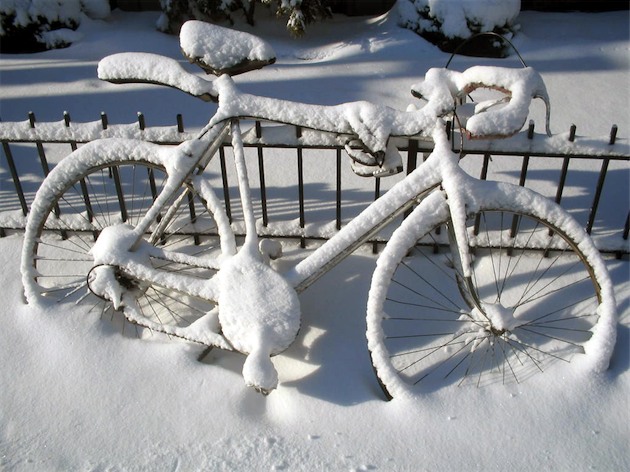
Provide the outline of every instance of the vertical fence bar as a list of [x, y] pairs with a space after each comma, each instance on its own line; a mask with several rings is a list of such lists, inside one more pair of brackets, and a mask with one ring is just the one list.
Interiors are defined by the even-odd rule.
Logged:
[[[158, 194], [157, 193], [157, 188], [155, 178], [154, 169], [149, 167], [147, 170], [149, 182], [149, 185], [152, 197], [152, 200], [154, 203], [157, 198]], [[161, 212], [157, 217], [157, 221], [160, 222], [161, 218]]]
[[[529, 153], [525, 153], [523, 156], [523, 160], [521, 170], [519, 181], [519, 186], [524, 187], [525, 185], [530, 157]], [[527, 137], [529, 140], [533, 139], [534, 133], [534, 122], [530, 120]]]
[[[562, 166], [560, 178], [555, 198], [556, 203], [560, 204], [562, 196], [566, 181], [570, 159], [569, 157], [564, 157]], [[574, 143], [576, 130], [576, 125], [572, 124], [570, 128], [569, 136], [568, 140]]]
[[604, 158], [600, 171], [598, 179], [596, 186], [593, 202], [590, 209], [589, 216], [586, 227], [586, 232], [590, 235], [592, 231], [598, 208], [606, 176], [606, 173], [608, 169], [610, 158]]
[[[71, 120], [69, 112], [65, 111], [64, 110], [63, 115], [63, 116], [65, 127], [69, 129], [70, 128]], [[73, 152], [77, 150], [77, 145], [76, 141], [72, 140], [69, 141], [72, 150]]]
[[[296, 149], [297, 149], [298, 180], [299, 212], [299, 226], [303, 231], [305, 227], [304, 189], [303, 162], [303, 151], [302, 146], [298, 145]], [[296, 136], [298, 139], [301, 138], [302, 132], [301, 127], [296, 126]], [[305, 237], [303, 234], [300, 238], [300, 247], [305, 249]]]
[[[193, 226], [196, 222], [197, 218], [194, 199], [194, 195], [191, 187], [187, 187], [186, 191], [187, 195], [187, 199], [190, 221]], [[183, 118], [182, 114], [176, 114], [176, 125], [178, 133], [182, 133], [185, 131], [184, 127]], [[194, 245], [198, 246], [201, 242], [201, 238], [199, 233], [193, 230], [193, 239]]]
[[[630, 211], [629, 211], [626, 217], [624, 228], [622, 234], [622, 238], [627, 242], [628, 238], [630, 231]], [[621, 251], [617, 251], [616, 254], [616, 258], [620, 260], [623, 255], [623, 252]]]
[[225, 150], [224, 146], [220, 146], [219, 151], [219, 156], [221, 172], [223, 191], [224, 203], [226, 214], [230, 223], [232, 223], [231, 203], [230, 199], [229, 186], [227, 174], [225, 154]]
[[609, 145], [614, 145], [616, 140], [616, 136], [618, 131], [618, 129], [617, 125], [613, 125], [611, 128], [609, 143]]
[[[526, 180], [530, 156], [529, 153], [523, 154], [523, 160], [519, 182], [519, 186], [524, 187]], [[517, 233], [519, 222], [519, 218], [517, 215], [513, 215], [512, 222], [510, 232], [510, 238], [515, 238]], [[533, 139], [535, 126], [533, 120], [530, 120], [528, 130], [527, 137], [529, 140]], [[507, 252], [511, 256], [511, 250]]]
[[[35, 143], [42, 168], [44, 174], [44, 178], [50, 173], [50, 169], [42, 142], [38, 139]], [[30, 127], [34, 130], [36, 120], [34, 112], [32, 111], [28, 113]], [[59, 205], [56, 202], [53, 208], [54, 213], [58, 218], [61, 213]], [[66, 238], [65, 230], [61, 230], [62, 238]]]
[[418, 144], [417, 140], [413, 139], [408, 140], [407, 163], [407, 175], [408, 175], [415, 170], [417, 166]]
[[[417, 168], [418, 144], [417, 140], [412, 139], [408, 140], [407, 161], [407, 176]], [[409, 208], [411, 209], [406, 210], [404, 214], [404, 219], [412, 212], [413, 208]]]
[[[44, 175], [44, 179], [48, 175], [50, 171], [50, 167], [46, 157], [45, 152], [42, 141], [38, 140], [36, 142], [36, 146]], [[30, 111], [28, 114], [30, 127], [34, 130], [36, 120], [34, 112]], [[61, 215], [61, 210], [58, 203], [54, 203], [53, 211], [58, 219]], [[67, 233], [65, 229], [60, 229], [60, 234], [63, 240], [67, 239]]]
[[[488, 153], [484, 153], [483, 158], [482, 164], [482, 168], [480, 174], [480, 180], [487, 180], [488, 169], [489, 167], [489, 163], [491, 159], [491, 155]], [[475, 216], [475, 220], [473, 228], [473, 234], [478, 236], [479, 232], [481, 215], [479, 213]]]
[[128, 221], [128, 213], [124, 197], [120, 175], [118, 166], [112, 166], [111, 169], [115, 185], [115, 188], [120, 209], [122, 223]]
[[[375, 179], [374, 196], [374, 201], [378, 200], [379, 199], [381, 195], [380, 188], [380, 178], [376, 177]], [[372, 244], [372, 253], [377, 255], [378, 251], [378, 243], [375, 239]]]
[[[89, 222], [93, 222], [94, 218], [94, 213], [91, 201], [89, 196], [88, 191], [87, 185], [85, 179], [80, 179], [80, 186], [85, 206], [86, 206], [87, 218]], [[66, 128], [70, 128], [71, 120], [69, 113], [66, 111], [64, 111], [63, 116], [64, 124]], [[75, 140], [70, 140], [69, 143], [73, 152], [77, 150], [77, 144]], [[98, 237], [97, 233], [93, 231], [94, 240]]]
[[[121, 219], [124, 222], [126, 222], [128, 218], [128, 212], [126, 206], [119, 170], [118, 166], [112, 166], [109, 170], [110, 176], [114, 181], [116, 193], [119, 204]], [[85, 188], [84, 195], [86, 199], [86, 203], [89, 198], [87, 194], [87, 190], [85, 186], [84, 180], [82, 178], [81, 185], [82, 189]], [[107, 126], [107, 118], [101, 114], [101, 125], [105, 127]], [[69, 117], [68, 115], [67, 126], [69, 125]]]
[[17, 192], [23, 215], [26, 216], [28, 212], [28, 208], [21, 183], [10, 147], [8, 141], [2, 141], [2, 145], [8, 164], [12, 179]]
[[341, 178], [341, 168], [342, 152], [340, 148], [337, 148], [336, 151], [336, 229], [339, 230], [341, 229], [341, 187], [342, 183]]
[[[42, 142], [39, 140], [35, 141], [35, 142], [42, 169], [45, 177], [49, 174], [50, 170], [45, 153]], [[34, 114], [32, 111], [28, 113], [30, 128], [34, 130], [36, 119]]]
[[482, 168], [480, 174], [480, 179], [483, 180], [487, 180], [487, 176], [489, 167], [489, 163], [491, 159], [491, 155], [488, 153], [484, 153], [483, 158], [482, 164]]
[[[568, 172], [568, 167], [571, 159], [567, 156], [563, 158], [562, 168], [561, 168], [560, 177], [556, 193], [555, 200], [556, 204], [560, 204], [562, 197], [563, 191], [566, 184], [566, 179]], [[568, 142], [574, 142], [575, 138], [576, 129], [576, 125], [572, 124], [570, 128]], [[549, 237], [553, 236], [553, 230], [550, 229], [548, 232]]]
[[[192, 191], [189, 187], [187, 190], [187, 197], [190, 217], [191, 219], [191, 224], [194, 225], [197, 220], [196, 212], [194, 204], [194, 196]], [[196, 246], [200, 245], [201, 240], [200, 239], [200, 234], [196, 230], [193, 234], [193, 241]]]
[[[603, 160], [595, 191], [595, 194], [591, 208], [586, 228], [587, 233], [590, 235], [592, 231], [598, 208], [610, 160], [611, 159], [607, 157]], [[613, 125], [610, 134], [609, 145], [615, 144], [617, 132], [617, 125]]]
[[142, 112], [137, 112], [137, 116], [139, 128], [142, 131], [144, 131], [146, 127], [146, 123], [144, 115]]
[[[264, 165], [263, 148], [259, 143], [256, 147], [257, 151], [258, 163], [259, 176], [261, 199], [262, 217], [262, 221], [263, 227], [267, 227], [268, 225], [267, 198]], [[262, 136], [261, 123], [257, 120], [255, 123], [255, 128], [256, 138], [260, 140]]]

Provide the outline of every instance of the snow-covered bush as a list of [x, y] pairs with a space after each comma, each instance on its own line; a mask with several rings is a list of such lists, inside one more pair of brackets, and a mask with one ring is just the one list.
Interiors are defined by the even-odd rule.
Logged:
[[110, 11], [109, 0], [3, 0], [0, 4], [0, 51], [16, 53], [35, 52], [53, 48], [66, 47], [78, 38], [78, 34], [74, 31], [79, 25], [83, 13], [93, 18], [103, 18], [109, 15]]
[[330, 12], [326, 4], [326, 0], [160, 0], [163, 13], [158, 21], [158, 29], [168, 33], [177, 34], [183, 23], [190, 19], [195, 19], [213, 22], [221, 22], [226, 21], [232, 24], [234, 15], [242, 15], [249, 25], [253, 25], [256, 5], [258, 3], [270, 8], [274, 8], [277, 16], [287, 18], [287, 29], [294, 35], [298, 36], [303, 34], [308, 23], [330, 16]]
[[[397, 6], [400, 25], [416, 32], [445, 51], [452, 52], [465, 40], [477, 33], [490, 32], [501, 34], [509, 39], [517, 28], [515, 20], [520, 10], [520, 0], [397, 0]], [[470, 46], [462, 50], [463, 54], [478, 55], [504, 56], [506, 52], [504, 42], [486, 39], [471, 42]]]

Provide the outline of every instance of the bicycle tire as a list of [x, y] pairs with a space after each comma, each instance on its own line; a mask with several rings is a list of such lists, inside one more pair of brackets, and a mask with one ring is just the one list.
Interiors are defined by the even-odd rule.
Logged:
[[[601, 371], [607, 368], [616, 337], [615, 299], [606, 267], [590, 238], [574, 219], [553, 202], [527, 189], [495, 182], [479, 183], [483, 195], [493, 195], [497, 189], [510, 197], [495, 201], [491, 197], [468, 210], [467, 233], [472, 273], [467, 283], [461, 272], [460, 252], [454, 243], [447, 200], [441, 192], [436, 192], [420, 204], [395, 232], [378, 260], [371, 284], [367, 307], [368, 345], [379, 383], [388, 399], [433, 391], [451, 384], [484, 386], [493, 383], [519, 383], [534, 373], [546, 370], [555, 361], [575, 361], [578, 353], [583, 353], [573, 365], [582, 365], [589, 371]], [[474, 306], [475, 296], [484, 304], [484, 312]]]
[[[115, 310], [111, 301], [102, 298], [91, 292], [87, 283], [88, 274], [94, 267], [94, 261], [89, 252], [101, 231], [112, 224], [125, 223], [135, 226], [163, 189], [169, 176], [170, 157], [164, 147], [142, 141], [117, 139], [93, 142], [82, 147], [59, 163], [51, 172], [35, 197], [26, 227], [22, 258], [22, 279], [27, 301], [34, 304], [49, 299], [52, 303], [69, 302], [80, 304], [110, 320], [124, 333], [141, 337], [144, 330], [137, 328], [139, 316], [150, 321], [151, 330], [161, 331], [160, 326], [186, 327], [215, 308], [215, 303], [190, 297], [183, 293], [128, 279], [120, 280], [133, 294], [134, 303]], [[211, 257], [234, 247], [234, 238], [225, 215], [216, 215], [223, 210], [215, 207], [211, 211], [207, 204], [207, 188], [203, 197], [189, 181], [186, 200], [169, 221], [154, 245], [187, 253]], [[153, 267], [209, 279], [215, 271], [151, 258]], [[130, 321], [121, 316], [121, 311], [128, 319], [135, 319], [132, 330], [127, 329]], [[165, 212], [161, 213], [149, 230], [153, 229]]]

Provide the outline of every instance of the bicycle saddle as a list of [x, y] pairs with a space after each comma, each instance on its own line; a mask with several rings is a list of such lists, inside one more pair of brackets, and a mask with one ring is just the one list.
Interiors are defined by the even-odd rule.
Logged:
[[276, 59], [275, 53], [270, 45], [256, 36], [246, 33], [195, 20], [190, 20], [183, 25], [180, 32], [180, 46], [183, 53], [190, 62], [199, 65], [207, 74], [211, 73], [218, 76], [223, 74], [234, 75], [261, 68], [266, 65], [274, 63]]

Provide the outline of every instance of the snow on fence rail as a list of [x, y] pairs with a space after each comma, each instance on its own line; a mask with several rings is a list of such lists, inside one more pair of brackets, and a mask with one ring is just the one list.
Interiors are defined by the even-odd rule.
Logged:
[[[535, 132], [533, 122], [528, 129], [508, 139], [485, 141], [466, 141], [458, 132], [452, 131], [453, 148], [469, 156], [461, 162], [466, 170], [479, 178], [508, 181], [532, 188], [561, 204], [577, 218], [594, 238], [601, 251], [629, 255], [628, 235], [630, 226], [630, 216], [628, 192], [630, 175], [630, 147], [627, 139], [617, 138], [617, 128], [613, 126], [609, 136], [590, 138], [578, 136], [574, 126], [567, 132], [550, 137]], [[352, 174], [341, 141], [333, 135], [284, 125], [255, 122], [244, 134], [253, 191], [258, 197], [257, 212], [260, 233], [267, 236], [299, 238], [303, 247], [307, 239], [326, 239], [400, 178], [400, 176], [366, 179]], [[147, 127], [143, 115], [139, 113], [137, 123], [110, 125], [104, 112], [99, 120], [87, 123], [73, 123], [67, 114], [58, 122], [37, 123], [32, 113], [24, 122], [0, 123], [0, 138], [4, 158], [0, 165], [0, 237], [10, 230], [23, 230], [30, 203], [42, 180], [56, 163], [81, 144], [97, 139], [116, 137], [134, 138], [170, 145], [194, 138], [196, 133], [184, 130], [182, 116], [178, 115], [174, 126]], [[210, 166], [208, 175], [220, 190], [228, 213], [239, 231], [239, 211], [235, 177], [229, 166], [230, 143], [226, 142]], [[406, 172], [412, 171], [425, 153], [431, 152], [433, 143], [427, 140], [401, 139], [396, 144], [406, 157]], [[381, 234], [374, 241], [374, 247], [387, 240], [387, 234]]]

